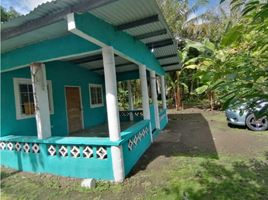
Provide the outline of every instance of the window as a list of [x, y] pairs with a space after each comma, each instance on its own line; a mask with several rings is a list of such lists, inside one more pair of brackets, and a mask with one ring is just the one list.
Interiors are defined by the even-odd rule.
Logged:
[[95, 107], [99, 107], [103, 106], [103, 98], [102, 85], [100, 84], [89, 84], [89, 88], [90, 100], [90, 107], [95, 108]]
[[[34, 101], [32, 84], [31, 79], [15, 78], [14, 79], [14, 89], [16, 108], [16, 118], [19, 119], [31, 118], [34, 117], [35, 111]], [[53, 114], [54, 110], [53, 105], [52, 90], [52, 86], [51, 81], [47, 81], [48, 96], [49, 100], [49, 105], [50, 113]]]

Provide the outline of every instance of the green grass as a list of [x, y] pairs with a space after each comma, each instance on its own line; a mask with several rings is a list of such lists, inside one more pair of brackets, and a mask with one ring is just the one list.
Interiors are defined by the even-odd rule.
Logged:
[[222, 158], [219, 160], [200, 158], [187, 158], [176, 158], [177, 167], [176, 167], [170, 171], [167, 185], [162, 188], [158, 187], [154, 188], [149, 199], [186, 199], [207, 200], [211, 199], [216, 200], [225, 200], [230, 199], [234, 200], [261, 199], [267, 199], [268, 191], [268, 166], [267, 159], [254, 159], [250, 160], [242, 159], [236, 159], [228, 157]]
[[122, 184], [114, 184], [107, 182], [98, 182], [97, 188], [89, 190], [80, 187], [80, 181], [76, 179], [66, 179], [54, 176], [46, 175], [48, 176], [23, 173], [17, 173], [11, 170], [3, 169], [1, 173], [3, 180], [1, 181], [2, 195], [2, 199], [81, 199], [91, 197], [91, 199], [125, 199], [125, 195], [130, 199], [163, 199], [170, 200], [176, 199], [211, 200], [240, 200], [263, 199], [267, 198], [268, 190], [268, 168], [267, 157], [251, 159], [244, 158], [222, 157], [218, 160], [208, 156], [195, 155], [195, 156], [180, 156], [172, 157], [168, 165], [157, 170], [151, 170], [145, 173], [143, 172], [128, 179]]
[[[159, 148], [161, 143], [155, 144], [154, 152], [146, 154], [138, 164], [140, 169], [137, 170], [121, 184], [115, 184], [108, 182], [97, 182], [97, 187], [93, 189], [80, 188], [81, 180], [79, 179], [66, 178], [43, 174], [34, 174], [18, 172], [6, 168], [2, 168], [1, 173], [1, 200], [32, 199], [53, 199], [62, 200], [90, 199], [94, 200], [103, 199], [114, 200], [118, 199], [129, 200], [133, 199], [166, 200], [268, 200], [268, 148], [267, 143], [262, 141], [267, 141], [267, 132], [254, 132], [243, 129], [230, 129], [226, 124], [224, 113], [212, 112], [202, 113], [210, 125], [208, 130], [213, 135], [210, 137], [216, 137], [216, 143], [224, 134], [228, 134], [227, 140], [226, 138], [216, 145], [217, 149], [216, 155], [205, 155], [200, 153], [198, 149], [191, 151], [171, 154], [162, 152], [174, 147]], [[255, 147], [248, 152], [232, 153], [236, 152], [236, 148], [231, 151], [223, 151], [226, 142], [230, 142], [229, 136], [242, 135], [248, 136], [248, 134], [257, 137], [250, 137]], [[242, 147], [252, 143], [246, 142], [238, 144]], [[157, 148], [161, 151], [156, 153]], [[175, 145], [182, 145], [182, 143], [178, 143]], [[169, 139], [166, 144], [170, 144]], [[191, 127], [190, 125], [183, 128]], [[232, 148], [237, 144], [233, 144]]]

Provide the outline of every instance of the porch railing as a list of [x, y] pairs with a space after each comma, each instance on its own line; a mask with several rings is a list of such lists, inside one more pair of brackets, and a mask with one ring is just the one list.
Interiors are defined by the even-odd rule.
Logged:
[[122, 145], [123, 151], [125, 170], [125, 174], [127, 175], [145, 151], [150, 145], [151, 141], [149, 124], [150, 120], [143, 120], [121, 132], [122, 139], [119, 141], [113, 142], [108, 139], [110, 138], [76, 137], [51, 137], [47, 139], [40, 140], [33, 136], [6, 136], [0, 138], [0, 143], [1, 165], [23, 171], [43, 173], [49, 173], [62, 176], [82, 178], [93, 178], [105, 180], [114, 180], [111, 153], [111, 147]]
[[[134, 122], [135, 121], [139, 121], [143, 120], [143, 111], [141, 110], [132, 110], [128, 111], [119, 111], [120, 121], [130, 121], [130, 116], [132, 112]], [[159, 115], [160, 125], [160, 129], [163, 129], [166, 125], [168, 121], [167, 118], [167, 114], [166, 110], [160, 109], [159, 110]], [[153, 132], [156, 128], [155, 119], [155, 113], [153, 104], [150, 104], [150, 111], [151, 125]]]
[[113, 176], [111, 154], [111, 145], [119, 145], [110, 142], [108, 138], [90, 138], [68, 137], [53, 137], [43, 140], [39, 140], [35, 137], [19, 136], [7, 136], [1, 138], [0, 146], [2, 161], [2, 165], [20, 170], [31, 172], [48, 173], [65, 176], [68, 176], [80, 178], [94, 178], [108, 180], [112, 180]]
[[121, 121], [130, 121], [130, 116], [132, 112], [133, 118], [134, 121], [138, 121], [143, 120], [143, 111], [141, 110], [131, 110], [127, 111], [121, 111], [119, 112], [120, 120]]
[[139, 159], [151, 144], [150, 127], [150, 121], [148, 120], [143, 120], [127, 129], [122, 132], [121, 131], [122, 141], [122, 145], [124, 158], [125, 174], [126, 175], [128, 174]]
[[167, 110], [166, 109], [162, 109], [159, 113], [160, 127], [161, 130], [164, 129], [168, 122], [167, 114]]

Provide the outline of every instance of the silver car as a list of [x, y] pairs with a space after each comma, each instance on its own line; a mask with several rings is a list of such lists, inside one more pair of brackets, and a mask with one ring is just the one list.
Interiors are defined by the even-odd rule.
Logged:
[[264, 106], [268, 105], [268, 100], [266, 99], [252, 99], [242, 102], [237, 102], [230, 104], [229, 108], [225, 111], [228, 123], [233, 125], [242, 126], [246, 126], [250, 129], [254, 131], [263, 131], [267, 129], [268, 129], [268, 121], [267, 117], [264, 117], [260, 119], [256, 120], [254, 114], [252, 113], [260, 111]]

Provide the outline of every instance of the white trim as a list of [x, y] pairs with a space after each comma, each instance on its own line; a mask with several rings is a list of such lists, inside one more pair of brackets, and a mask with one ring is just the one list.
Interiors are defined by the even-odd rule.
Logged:
[[77, 29], [75, 21], [74, 13], [68, 13], [66, 19], [67, 17], [67, 23], [68, 31], [69, 31], [74, 34], [78, 36], [95, 44], [101, 47], [105, 47], [108, 46], [104, 43], [88, 35], [82, 31], [78, 29]]
[[123, 150], [122, 145], [118, 146], [111, 146], [112, 164], [114, 176], [114, 181], [119, 183], [124, 181], [124, 177], [125, 171], [124, 163]]
[[[131, 85], [131, 81], [129, 80], [127, 80], [128, 96], [128, 104], [129, 108], [128, 106], [129, 111], [133, 111], [134, 109], [133, 98]], [[133, 112], [128, 113], [130, 114], [129, 117], [130, 117], [130, 121], [133, 121], [134, 119], [134, 117]]]
[[154, 121], [155, 119], [156, 128], [159, 129], [160, 129], [159, 113], [158, 106], [157, 94], [156, 87], [156, 75], [154, 71], [151, 71], [150, 74], [150, 79], [151, 91], [153, 104], [154, 108], [155, 117]]
[[64, 85], [64, 90], [65, 104], [66, 116], [66, 120], [67, 124], [66, 125], [68, 133], [70, 134], [69, 127], [69, 122], [68, 115], [67, 104], [66, 89], [66, 88], [70, 87], [68, 88], [79, 88], [80, 99], [81, 113], [82, 129], [84, 129], [84, 112], [82, 99], [81, 86], [68, 85]]
[[[147, 78], [146, 66], [144, 65], [139, 65], [139, 75], [141, 84], [142, 102], [143, 114], [144, 120], [151, 120], [150, 112], [149, 99], [148, 91]], [[151, 122], [150, 125], [150, 131], [151, 143], [153, 142], [153, 138], [152, 131]]]
[[[90, 108], [94, 108], [103, 107], [104, 105], [103, 90], [103, 85], [101, 84], [94, 84], [90, 83], [89, 86], [89, 98], [90, 98], [89, 100], [90, 104]], [[102, 103], [100, 104], [92, 104], [92, 102], [91, 89], [90, 91], [91, 87], [97, 87], [101, 89], [101, 93]]]
[[[21, 98], [19, 92], [19, 84], [31, 84], [32, 86], [32, 80], [27, 78], [13, 78], [14, 93], [15, 101], [16, 116], [16, 120], [20, 120], [24, 119], [35, 118], [35, 114], [30, 115], [26, 115], [22, 114], [21, 105], [20, 106]], [[49, 102], [51, 110], [50, 111], [50, 115], [53, 115], [54, 113], [54, 106], [53, 97], [52, 86], [52, 82], [51, 80], [47, 80], [47, 84], [49, 88]]]
[[[121, 136], [120, 131], [121, 133], [119, 114], [118, 104], [117, 89], [116, 73], [114, 56], [113, 47], [106, 47], [102, 49], [104, 72], [105, 83], [106, 99], [107, 115], [108, 121], [109, 137], [111, 141], [117, 141], [121, 140]], [[121, 182], [125, 179], [124, 166], [124, 158], [123, 153], [122, 146], [112, 146], [111, 149], [112, 163], [114, 178], [115, 182]]]
[[166, 98], [166, 93], [165, 84], [165, 80], [164, 76], [161, 76], [161, 80], [160, 78], [161, 82], [161, 90], [162, 102], [163, 106], [162, 104], [163, 109], [167, 109]]
[[76, 26], [74, 17], [74, 13], [70, 13], [68, 14], [67, 15], [67, 23], [68, 31], [71, 31], [76, 29]]
[[48, 90], [48, 86], [46, 78], [46, 68], [44, 64], [42, 63], [32, 63], [30, 67], [31, 73], [32, 86], [33, 92], [33, 96], [35, 109], [35, 113], [37, 132], [38, 139], [42, 139], [46, 138], [51, 137], [51, 131], [50, 112], [49, 105]]

